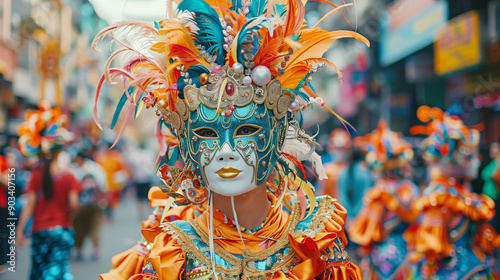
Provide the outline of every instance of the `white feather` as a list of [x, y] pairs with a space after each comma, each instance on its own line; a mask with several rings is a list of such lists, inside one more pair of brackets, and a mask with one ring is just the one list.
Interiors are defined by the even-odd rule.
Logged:
[[283, 151], [284, 152], [293, 156], [300, 161], [310, 161], [317, 175], [319, 180], [327, 179], [328, 178], [322, 163], [321, 158], [316, 152], [313, 146], [309, 144], [299, 140], [295, 132], [294, 128], [290, 127], [284, 144]]

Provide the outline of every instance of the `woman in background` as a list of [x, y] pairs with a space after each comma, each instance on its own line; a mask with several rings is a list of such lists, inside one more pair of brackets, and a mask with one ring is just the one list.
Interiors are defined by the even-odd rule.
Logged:
[[61, 113], [60, 108], [50, 108], [49, 104], [41, 102], [39, 109], [26, 112], [26, 122], [21, 124], [19, 128], [19, 141], [21, 152], [26, 156], [35, 154], [39, 156], [40, 162], [39, 166], [33, 170], [25, 191], [27, 202], [21, 213], [16, 235], [18, 246], [22, 248], [25, 243], [23, 231], [29, 218], [33, 215], [32, 258], [31, 280], [50, 279], [62, 279], [67, 280], [74, 279], [68, 261], [74, 241], [74, 232], [72, 228], [72, 213], [78, 208], [78, 194], [80, 185], [70, 169], [60, 161], [61, 151], [73, 136], [66, 130], [67, 122], [67, 117]]

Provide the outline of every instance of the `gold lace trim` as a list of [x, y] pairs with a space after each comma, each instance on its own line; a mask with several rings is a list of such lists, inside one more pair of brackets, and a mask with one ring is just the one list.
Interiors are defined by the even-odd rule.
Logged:
[[[168, 223], [167, 226], [170, 230], [173, 230], [179, 245], [183, 246], [181, 247], [187, 246], [187, 249], [195, 255], [195, 257], [208, 267], [211, 267], [211, 260], [202, 253], [193, 242], [190, 237], [186, 234], [179, 228], [172, 223]], [[239, 259], [231, 254], [225, 252], [224, 257], [219, 254], [219, 256], [226, 260], [234, 266], [234, 268], [228, 268], [221, 266], [216, 263], [216, 269], [223, 272], [224, 274], [237, 276], [241, 274], [242, 270], [240, 266], [240, 262], [234, 262], [234, 258]], [[193, 219], [189, 221], [194, 221]], [[166, 231], [170, 234], [172, 233]]]
[[313, 238], [317, 235], [315, 234], [326, 228], [324, 224], [332, 217], [333, 210], [334, 212], [335, 207], [333, 203], [337, 200], [330, 197], [331, 196], [327, 196], [319, 202], [319, 210], [315, 215], [309, 227], [310, 228], [306, 230], [302, 230], [294, 231], [292, 234], [295, 239], [301, 236], [307, 236]]
[[[272, 275], [277, 272], [284, 270], [291, 265], [295, 261], [299, 259], [292, 248], [290, 254], [283, 255], [282, 259], [275, 263], [271, 269], [264, 271], [257, 270], [252, 263], [255, 261], [264, 260], [273, 255], [289, 244], [288, 236], [290, 232], [295, 239], [304, 235], [314, 238], [315, 234], [325, 228], [324, 223], [331, 218], [331, 214], [335, 208], [332, 202], [336, 200], [330, 197], [326, 197], [319, 202], [319, 209], [312, 221], [307, 230], [294, 231], [300, 219], [300, 207], [299, 203], [294, 203], [287, 227], [278, 241], [267, 249], [256, 253], [253, 253], [248, 250], [243, 250], [243, 260], [229, 253], [217, 244], [214, 244], [215, 253], [220, 257], [235, 267], [229, 268], [216, 264], [216, 269], [228, 276], [238, 276], [243, 273], [248, 279]], [[193, 242], [190, 237], [174, 224], [168, 223], [167, 227], [175, 232], [179, 245], [186, 246], [189, 251], [193, 253], [195, 257], [207, 266], [211, 268], [211, 260], [204, 255], [196, 246]], [[204, 243], [209, 245], [209, 239], [207, 235], [199, 226], [194, 219], [188, 221]], [[244, 263], [249, 263], [251, 267], [247, 267]]]

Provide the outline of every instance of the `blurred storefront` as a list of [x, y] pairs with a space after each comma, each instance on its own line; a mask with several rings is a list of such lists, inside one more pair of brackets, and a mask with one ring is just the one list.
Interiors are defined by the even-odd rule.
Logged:
[[[379, 118], [387, 119], [392, 129], [408, 134], [410, 127], [418, 123], [415, 114], [417, 108], [422, 105], [436, 106], [445, 109], [453, 106], [455, 111], [459, 111], [467, 124], [472, 125], [483, 123], [485, 128], [482, 134], [485, 142], [500, 140], [500, 48], [500, 0], [481, 0], [477, 1], [453, 0], [398, 0], [396, 1], [356, 1], [363, 9], [358, 9], [357, 16], [347, 15], [349, 20], [356, 23], [357, 31], [367, 37], [372, 45], [366, 51], [367, 69], [357, 68], [359, 61], [359, 51], [352, 52], [352, 44], [347, 43], [331, 51], [337, 53], [334, 61], [342, 60], [340, 68], [344, 74], [344, 81], [336, 95], [342, 96], [334, 108], [356, 126], [358, 132], [362, 134], [374, 129]], [[325, 127], [338, 127], [339, 123], [332, 117], [326, 123]], [[355, 85], [360, 85], [367, 90], [363, 95], [359, 95]], [[335, 24], [345, 20], [339, 16]], [[348, 30], [350, 26], [339, 24]], [[333, 75], [329, 79], [337, 78]]]

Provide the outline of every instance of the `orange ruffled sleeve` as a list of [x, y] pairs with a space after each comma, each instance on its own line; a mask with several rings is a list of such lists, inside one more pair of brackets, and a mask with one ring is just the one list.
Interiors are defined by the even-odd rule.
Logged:
[[143, 267], [146, 259], [146, 255], [142, 255], [137, 253], [137, 247], [134, 247], [126, 251], [114, 256], [111, 261], [113, 269], [106, 273], [99, 275], [101, 280], [124, 280], [129, 279], [130, 276], [136, 274], [141, 273]]
[[276, 273], [273, 279], [289, 279], [300, 280], [313, 279], [317, 277], [322, 280], [334, 279], [335, 280], [352, 280], [363, 279], [360, 270], [356, 265], [351, 263], [345, 250], [347, 243], [347, 239], [345, 235], [344, 228], [347, 211], [338, 202], [333, 202], [335, 208], [331, 214], [331, 216], [324, 221], [319, 232], [313, 238], [305, 236], [294, 238], [290, 233], [289, 240], [291, 245], [301, 260], [288, 274], [282, 272]]
[[[164, 231], [156, 236], [151, 252], [147, 258], [146, 263], [151, 265], [155, 275], [153, 275], [159, 279], [183, 279], [181, 277], [184, 273], [185, 253], [180, 245], [177, 244], [177, 240], [171, 237], [172, 236]], [[131, 277], [129, 280], [137, 280], [141, 279], [144, 280], [155, 279], [150, 273], [146, 273], [144, 270]]]

